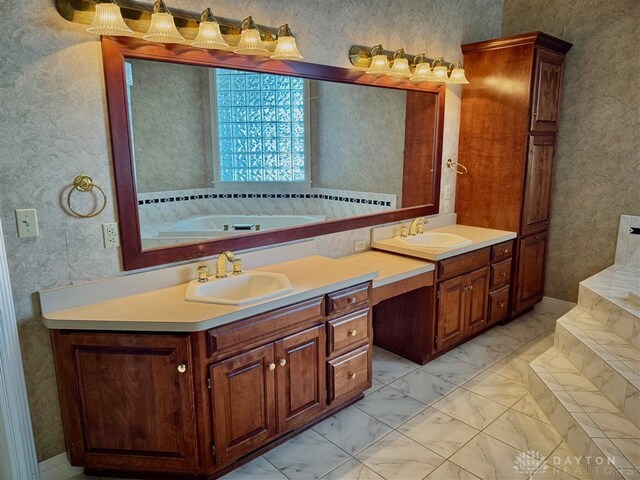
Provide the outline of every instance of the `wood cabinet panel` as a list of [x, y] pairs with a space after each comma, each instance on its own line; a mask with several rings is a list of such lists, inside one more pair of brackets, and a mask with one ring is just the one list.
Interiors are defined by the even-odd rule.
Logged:
[[547, 231], [520, 239], [519, 246], [517, 268], [517, 280], [515, 292], [514, 309], [516, 313], [522, 312], [542, 299], [544, 287], [545, 262], [547, 243]]
[[370, 338], [369, 326], [370, 320], [370, 309], [367, 308], [330, 321], [327, 324], [328, 333], [327, 354], [332, 355], [337, 352], [340, 352], [355, 346]]
[[530, 130], [537, 132], [558, 132], [558, 126], [562, 83], [563, 63], [564, 55], [560, 54], [544, 49], [538, 48], [536, 50], [534, 70], [534, 90], [531, 113], [531, 119]]
[[217, 463], [224, 463], [251, 451], [276, 434], [275, 383], [275, 368], [273, 344], [268, 344], [211, 366], [214, 437]]
[[488, 322], [492, 324], [502, 320], [507, 317], [508, 311], [509, 285], [498, 290], [489, 293], [489, 318]]
[[58, 357], [57, 365], [67, 442], [72, 444], [71, 460], [89, 467], [118, 468], [124, 463], [132, 470], [163, 471], [195, 471], [198, 465], [193, 379], [191, 361], [190, 338], [185, 335], [156, 335], [104, 333], [62, 333], [55, 331], [52, 335]]
[[329, 371], [328, 378], [328, 397], [330, 403], [337, 403], [358, 393], [359, 391], [363, 391], [371, 386], [371, 355], [369, 345], [365, 345], [348, 353], [329, 361], [328, 364]]
[[370, 298], [370, 282], [336, 292], [327, 295], [327, 301], [326, 312], [327, 316], [333, 316], [343, 314], [353, 310], [357, 308], [361, 308], [369, 302]]
[[325, 327], [322, 325], [285, 338], [275, 343], [277, 380], [277, 393], [278, 427], [279, 432], [288, 431], [302, 425], [312, 417], [318, 414], [326, 406], [325, 347]]
[[493, 290], [509, 284], [511, 276], [512, 264], [511, 259], [495, 264], [491, 264], [491, 274], [490, 289]]
[[529, 151], [524, 188], [524, 196], [521, 231], [523, 236], [548, 229], [550, 218], [550, 202], [555, 143], [555, 137], [547, 135], [529, 137]]
[[438, 290], [437, 331], [436, 349], [441, 350], [460, 341], [464, 335], [464, 318], [466, 308], [464, 298], [465, 276], [460, 276], [440, 283]]
[[439, 269], [439, 280], [444, 280], [459, 275], [470, 272], [479, 268], [483, 267], [489, 263], [490, 255], [490, 248], [487, 247], [482, 249], [453, 257], [443, 260], [438, 263]]
[[466, 308], [464, 331], [465, 335], [470, 335], [480, 330], [485, 327], [487, 322], [489, 279], [489, 268], [485, 267], [466, 275], [464, 279], [465, 285], [463, 289]]

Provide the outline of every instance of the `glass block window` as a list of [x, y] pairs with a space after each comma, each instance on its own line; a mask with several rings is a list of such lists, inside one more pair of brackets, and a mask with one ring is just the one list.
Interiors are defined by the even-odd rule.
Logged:
[[305, 125], [304, 80], [290, 77], [233, 70], [217, 69], [215, 75], [215, 87], [217, 107], [217, 125], [219, 160], [219, 180], [242, 182], [274, 182], [303, 181], [307, 179], [305, 169]]

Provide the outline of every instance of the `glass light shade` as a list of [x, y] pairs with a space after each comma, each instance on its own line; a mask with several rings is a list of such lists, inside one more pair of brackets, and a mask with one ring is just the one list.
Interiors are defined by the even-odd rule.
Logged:
[[451, 84], [467, 84], [469, 83], [465, 76], [465, 73], [463, 68], [457, 67], [458, 68], [453, 68], [450, 75], [449, 82]]
[[447, 67], [443, 65], [439, 65], [439, 66], [434, 67], [433, 72], [431, 79], [432, 82], [439, 83], [445, 83], [449, 80], [448, 79]]
[[430, 81], [432, 76], [430, 66], [428, 62], [424, 62], [416, 65], [414, 75], [410, 77], [411, 81], [419, 82]]
[[200, 21], [198, 34], [191, 44], [193, 47], [208, 49], [225, 49], [229, 47], [222, 36], [218, 22]]
[[116, 3], [100, 3], [96, 5], [95, 15], [89, 28], [87, 28], [87, 32], [100, 35], [117, 36], [129, 36], [133, 35], [133, 31], [127, 26], [122, 17], [120, 9]]
[[163, 43], [183, 43], [185, 39], [177, 30], [173, 17], [169, 12], [159, 12], [157, 13], [153, 13], [150, 27], [146, 34], [143, 37], [143, 39], [150, 42]]
[[393, 64], [391, 68], [390, 75], [398, 77], [409, 77], [412, 75], [409, 66], [408, 59], [403, 57], [404, 58], [398, 58], [394, 59]]
[[298, 60], [304, 58], [297, 48], [295, 38], [292, 36], [284, 36], [278, 38], [276, 48], [274, 54], [270, 57], [274, 59], [285, 60]]
[[234, 53], [249, 55], [254, 55], [268, 52], [268, 50], [263, 43], [260, 36], [260, 32], [256, 29], [247, 29], [242, 31], [238, 46], [234, 49]]
[[370, 66], [366, 72], [368, 74], [386, 74], [390, 73], [388, 57], [384, 54], [373, 55]]

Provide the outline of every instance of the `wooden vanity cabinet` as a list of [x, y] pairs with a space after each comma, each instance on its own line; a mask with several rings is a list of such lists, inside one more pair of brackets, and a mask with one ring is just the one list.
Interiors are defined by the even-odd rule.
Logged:
[[470, 83], [462, 89], [460, 138], [458, 161], [468, 169], [468, 174], [458, 176], [456, 190], [456, 205], [457, 221], [462, 224], [517, 232], [512, 279], [511, 297], [506, 304], [499, 293], [492, 298], [492, 313], [507, 306], [506, 318], [522, 313], [541, 299], [544, 291], [545, 248], [536, 247], [536, 253], [522, 252], [533, 244], [532, 235], [539, 235], [538, 240], [545, 238], [550, 222], [551, 195], [555, 147], [559, 123], [564, 56], [573, 45], [541, 32], [520, 35], [463, 45], [464, 65]]
[[67, 449], [72, 464], [84, 466], [91, 473], [103, 473], [186, 476], [190, 478], [206, 478], [220, 475], [303, 429], [362, 397], [363, 391], [371, 386], [371, 286], [369, 282], [205, 331], [180, 334], [66, 331], [51, 330]]

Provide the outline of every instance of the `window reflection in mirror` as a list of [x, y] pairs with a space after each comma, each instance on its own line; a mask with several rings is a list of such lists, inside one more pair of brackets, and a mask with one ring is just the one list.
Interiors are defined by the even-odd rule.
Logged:
[[[415, 205], [407, 195], [407, 184], [417, 183], [434, 168], [430, 163], [415, 170], [411, 158], [405, 158], [405, 141], [411, 140], [409, 152], [420, 151], [419, 145], [430, 151], [420, 162], [432, 162], [436, 131], [435, 118], [437, 95], [313, 80], [262, 73], [210, 68], [133, 59], [126, 59], [128, 99], [141, 235], [143, 249], [155, 248], [374, 213]], [[407, 111], [417, 109], [410, 96], [420, 96], [420, 109], [433, 110], [429, 121], [407, 123]], [[416, 134], [426, 139], [416, 142]]]

